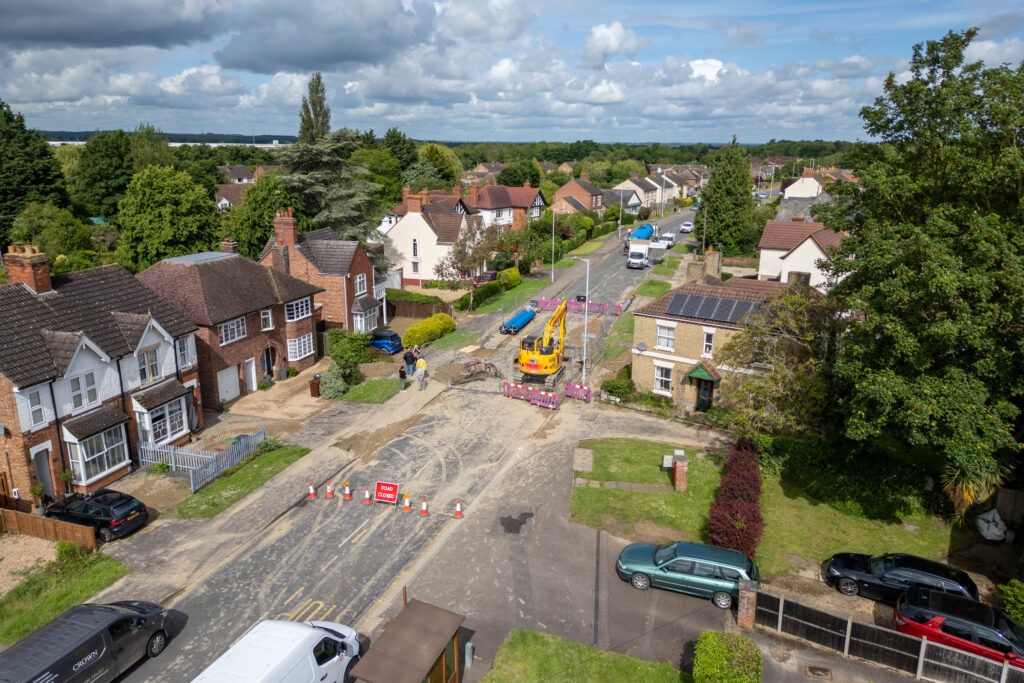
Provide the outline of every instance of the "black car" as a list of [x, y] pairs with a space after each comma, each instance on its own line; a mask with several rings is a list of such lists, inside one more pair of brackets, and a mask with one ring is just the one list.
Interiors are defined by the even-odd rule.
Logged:
[[101, 489], [85, 496], [75, 498], [63, 504], [52, 505], [46, 509], [46, 516], [73, 523], [94, 527], [99, 538], [105, 542], [124, 536], [146, 524], [149, 518], [149, 512], [144, 504], [130, 495], [109, 489]]
[[852, 553], [841, 553], [832, 556], [822, 564], [821, 571], [824, 580], [845, 595], [858, 595], [893, 604], [901, 594], [910, 588], [916, 587], [935, 590], [957, 595], [973, 600], [978, 600], [978, 588], [967, 573], [944, 564], [912, 555], [896, 553], [874, 556]]

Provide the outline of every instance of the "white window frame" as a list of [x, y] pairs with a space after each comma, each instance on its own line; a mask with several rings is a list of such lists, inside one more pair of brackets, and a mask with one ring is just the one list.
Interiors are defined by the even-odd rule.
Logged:
[[291, 338], [287, 340], [288, 357], [288, 361], [296, 361], [311, 355], [315, 352], [313, 340], [313, 333], [311, 332], [297, 338]]
[[411, 261], [412, 273], [415, 274], [419, 274], [419, 264], [417, 261], [413, 261], [412, 263]]
[[676, 324], [669, 322], [658, 321], [656, 324], [656, 330], [655, 347], [668, 350], [674, 350]]
[[155, 383], [163, 378], [159, 355], [159, 346], [155, 346], [143, 349], [140, 349], [137, 353], [138, 366], [140, 382], [143, 385]]
[[269, 308], [260, 310], [260, 327], [261, 331], [266, 331], [274, 329], [273, 310]]
[[703, 337], [701, 357], [710, 359], [713, 357], [714, 343], [714, 338], [715, 334], [714, 330], [705, 328], [704, 330]]
[[218, 325], [219, 346], [224, 346], [247, 336], [246, 324], [245, 317], [243, 316]]
[[186, 421], [186, 411], [183, 398], [179, 398], [149, 411], [150, 433], [152, 441], [157, 445], [169, 442], [188, 431]]
[[374, 308], [372, 312], [353, 312], [353, 331], [358, 332], [370, 332], [377, 328], [378, 324], [378, 308]]
[[412, 258], [415, 259], [419, 257], [418, 240], [414, 238], [412, 240]]
[[292, 322], [306, 318], [312, 315], [312, 306], [310, 296], [305, 298], [290, 302], [285, 304], [285, 318], [286, 322]]
[[189, 337], [176, 339], [174, 343], [177, 356], [178, 364], [180, 368], [186, 368], [191, 367], [194, 363], [189, 347]]
[[[68, 442], [69, 457], [75, 477], [75, 483], [83, 485], [99, 479], [111, 472], [129, 464], [129, 456], [123, 423], [78, 442]], [[89, 463], [98, 463], [99, 467], [94, 466]]]
[[365, 274], [361, 273], [355, 276], [355, 295], [358, 296], [365, 294], [367, 291], [367, 278]]
[[673, 381], [672, 377], [673, 371], [673, 366], [666, 364], [654, 363], [654, 373], [652, 393], [670, 397], [672, 396]]
[[[79, 411], [93, 406], [99, 403], [98, 391], [96, 387], [95, 377], [94, 372], [91, 371], [68, 378], [69, 387], [71, 394], [72, 412]], [[78, 389], [74, 388], [76, 383], [78, 383]]]
[[29, 409], [31, 425], [34, 427], [42, 425], [46, 423], [45, 416], [45, 410], [42, 401], [42, 390], [33, 390], [28, 393]]

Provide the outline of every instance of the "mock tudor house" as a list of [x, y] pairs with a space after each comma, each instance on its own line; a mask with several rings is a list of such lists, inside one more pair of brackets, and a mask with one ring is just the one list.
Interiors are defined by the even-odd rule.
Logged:
[[[320, 319], [325, 329], [339, 328], [360, 332], [371, 332], [379, 326], [385, 294], [384, 283], [376, 283], [374, 266], [365, 249], [358, 241], [344, 240], [332, 228], [324, 228], [301, 234], [297, 233], [297, 223], [291, 209], [277, 211], [273, 222], [274, 236], [269, 239], [259, 257], [259, 262], [319, 287], [324, 291], [314, 295], [314, 303], [320, 310]], [[227, 249], [233, 249], [232, 243], [226, 242]]]
[[759, 252], [758, 279], [779, 281], [783, 283], [800, 282], [825, 293], [832, 285], [820, 264], [831, 259], [835, 250], [840, 246], [842, 235], [818, 222], [784, 221], [767, 221], [757, 248]]
[[140, 443], [179, 445], [188, 442], [189, 432], [203, 426], [194, 325], [119, 265], [109, 265], [51, 277], [47, 256], [32, 246], [12, 245], [4, 256], [10, 283], [0, 286], [0, 390], [0, 445], [6, 457], [0, 463], [0, 493], [22, 509], [30, 507], [30, 486], [38, 481], [48, 497], [100, 489], [128, 474]]
[[672, 290], [636, 311], [632, 357], [632, 378], [639, 390], [670, 398], [676, 406], [686, 411], [706, 412], [714, 403], [731, 369], [715, 365], [715, 356], [741, 328], [744, 316], [760, 308], [768, 299], [785, 291], [787, 284], [735, 278], [723, 282], [715, 278], [708, 278], [706, 282], [692, 282]]
[[510, 187], [501, 185], [471, 186], [465, 202], [471, 210], [481, 216], [486, 228], [496, 226], [500, 234], [506, 231], [518, 231], [525, 230], [530, 222], [540, 218], [542, 207], [547, 205], [539, 189], [530, 187], [528, 182], [522, 187]]
[[165, 259], [145, 270], [136, 277], [196, 327], [196, 350], [199, 362], [203, 402], [211, 408], [255, 391], [260, 383], [287, 376], [289, 366], [301, 371], [316, 363], [317, 310], [312, 298], [324, 289], [274, 269], [258, 264], [235, 253], [205, 252]]

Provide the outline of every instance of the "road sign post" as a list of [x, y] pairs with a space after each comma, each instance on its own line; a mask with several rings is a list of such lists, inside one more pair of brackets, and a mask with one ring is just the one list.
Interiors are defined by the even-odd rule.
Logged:
[[397, 505], [398, 499], [399, 483], [377, 481], [375, 487], [374, 500], [377, 502], [382, 502], [394, 505]]

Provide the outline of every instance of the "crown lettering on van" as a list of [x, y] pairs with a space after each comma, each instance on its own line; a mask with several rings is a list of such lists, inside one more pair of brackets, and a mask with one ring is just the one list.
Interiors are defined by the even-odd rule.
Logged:
[[99, 656], [99, 650], [93, 650], [84, 658], [78, 662], [73, 666], [73, 670], [77, 672], [86, 666], [94, 660]]

